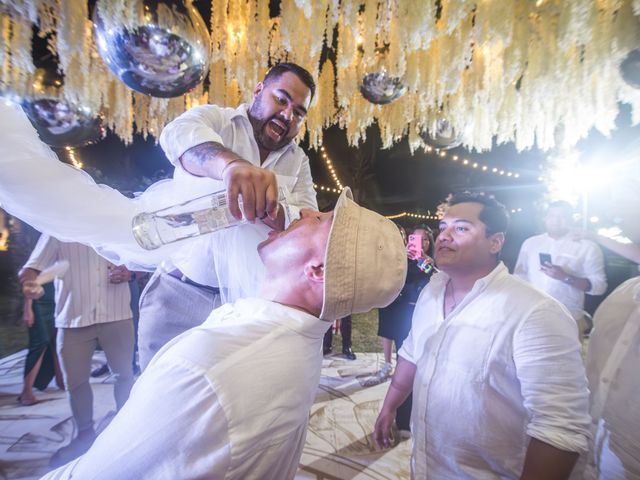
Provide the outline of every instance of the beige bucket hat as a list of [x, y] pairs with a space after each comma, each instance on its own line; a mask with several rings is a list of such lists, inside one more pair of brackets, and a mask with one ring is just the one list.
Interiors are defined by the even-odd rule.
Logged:
[[323, 304], [320, 319], [332, 321], [354, 313], [366, 312], [374, 308], [387, 306], [397, 297], [406, 280], [407, 260], [404, 243], [399, 230], [392, 221], [372, 211], [358, 205], [354, 202], [351, 190], [347, 187], [343, 191], [337, 202], [326, 251]]

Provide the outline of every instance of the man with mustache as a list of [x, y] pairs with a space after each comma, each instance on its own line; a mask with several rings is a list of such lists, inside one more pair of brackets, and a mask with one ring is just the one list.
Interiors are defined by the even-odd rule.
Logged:
[[295, 477], [305, 440], [309, 412], [314, 400], [320, 376], [324, 332], [333, 319], [387, 305], [398, 295], [406, 277], [406, 258], [402, 237], [393, 222], [356, 204], [348, 187], [341, 195], [333, 212], [321, 213], [307, 208], [285, 231], [272, 233], [257, 248], [267, 272], [260, 297], [243, 299], [214, 310], [203, 324], [175, 338], [158, 353], [137, 382], [127, 403], [84, 456], [45, 476], [46, 480], [77, 479], [160, 479], [290, 480]]
[[507, 210], [493, 198], [469, 193], [451, 196], [440, 224], [435, 246], [435, 260], [440, 272], [434, 275], [419, 297], [412, 320], [412, 330], [400, 349], [398, 364], [375, 427], [374, 440], [379, 447], [391, 446], [391, 429], [397, 408], [413, 390], [411, 425], [413, 448], [411, 463], [413, 478], [500, 479], [567, 479], [580, 452], [586, 451], [589, 433], [588, 392], [575, 323], [564, 307], [554, 299], [509, 274], [499, 258], [508, 224]]
[[[273, 67], [255, 88], [251, 105], [241, 105], [235, 109], [206, 104], [189, 110], [166, 126], [159, 139], [168, 158], [176, 167], [173, 179], [152, 185], [138, 198], [131, 200], [106, 187], [96, 185], [82, 173], [61, 166], [51, 151], [39, 142], [25, 118], [5, 105], [0, 106], [5, 143], [1, 145], [3, 177], [0, 181], [0, 200], [8, 211], [40, 230], [62, 240], [89, 244], [114, 264], [126, 264], [134, 270], [152, 270], [159, 265], [140, 298], [139, 344], [140, 364], [142, 369], [167, 341], [204, 320], [213, 308], [221, 304], [221, 289], [228, 289], [231, 280], [242, 287], [238, 296], [255, 295], [254, 282], [249, 284], [262, 268], [254, 248], [271, 229], [282, 230], [287, 222], [286, 212], [278, 202], [278, 186], [286, 186], [290, 192], [291, 218], [296, 216], [296, 207], [317, 208], [308, 158], [294, 140], [302, 125], [315, 91], [315, 83], [308, 71], [293, 63], [282, 63]], [[225, 238], [226, 232], [205, 236], [185, 247], [180, 244], [168, 245], [153, 251], [144, 251], [136, 244], [131, 232], [131, 222], [136, 213], [155, 210], [220, 190], [227, 190], [231, 213], [240, 219], [238, 196], [242, 197], [244, 214], [250, 222], [261, 221], [235, 229], [242, 229], [243, 249], [246, 253], [247, 275], [239, 275], [218, 240]], [[228, 248], [238, 248], [233, 242], [227, 242]], [[64, 214], [65, 222], [57, 221]]]

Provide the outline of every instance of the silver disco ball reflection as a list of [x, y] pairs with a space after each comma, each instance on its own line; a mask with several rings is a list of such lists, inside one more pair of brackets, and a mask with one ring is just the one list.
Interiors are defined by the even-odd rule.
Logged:
[[[110, 0], [99, 0], [93, 13], [94, 31], [98, 49], [105, 62], [115, 75], [131, 89], [151, 96], [164, 98], [180, 96], [189, 91], [202, 82], [209, 68], [209, 34], [206, 24], [193, 5], [185, 6], [184, 2], [167, 0], [132, 0], [139, 15], [126, 25], [101, 17], [102, 8], [107, 8]], [[134, 11], [128, 4], [127, 9]]]
[[363, 96], [370, 102], [376, 104], [388, 104], [400, 97], [406, 92], [407, 88], [403, 81], [399, 78], [390, 76], [384, 72], [377, 72], [375, 73], [370, 73], [364, 76], [360, 89]]
[[443, 150], [450, 149], [460, 146], [463, 140], [463, 135], [454, 129], [448, 120], [441, 118], [436, 121], [434, 127], [429, 131], [423, 131], [420, 134], [425, 143], [434, 148]]
[[623, 62], [621, 63], [620, 68], [621, 74], [626, 83], [635, 88], [640, 90], [640, 49], [635, 49], [629, 53]]
[[66, 146], [77, 147], [89, 144], [99, 140], [103, 137], [105, 132], [98, 114], [87, 108], [68, 101], [63, 97], [61, 76], [51, 70], [38, 69], [33, 77], [32, 92], [20, 101], [21, 105], [43, 142], [53, 147], [62, 147]]

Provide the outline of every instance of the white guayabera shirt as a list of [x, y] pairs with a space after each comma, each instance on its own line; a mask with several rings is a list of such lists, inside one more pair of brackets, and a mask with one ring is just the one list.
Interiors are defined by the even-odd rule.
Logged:
[[443, 315], [443, 302], [448, 276], [443, 272], [436, 274], [421, 293], [414, 312], [411, 331], [398, 354], [418, 366], [413, 387], [412, 433], [414, 440], [412, 458], [412, 474], [415, 479], [493, 479], [520, 478], [530, 436], [563, 450], [577, 452], [586, 451], [589, 432], [588, 389], [575, 323], [564, 307], [552, 298], [510, 275], [503, 264], [499, 264], [489, 275], [476, 281], [474, 287], [445, 319]]
[[46, 480], [70, 479], [133, 479], [285, 480], [294, 478], [304, 444], [309, 414], [319, 381], [322, 360], [321, 343], [329, 324], [309, 314], [277, 303], [255, 298], [227, 304], [214, 311], [202, 326], [190, 330], [171, 341], [158, 353], [135, 385], [126, 404], [85, 455], [45, 476]]

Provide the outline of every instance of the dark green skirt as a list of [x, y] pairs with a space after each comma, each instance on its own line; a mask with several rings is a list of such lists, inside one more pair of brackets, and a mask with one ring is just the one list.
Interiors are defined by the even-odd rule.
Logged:
[[49, 283], [44, 286], [45, 294], [39, 299], [33, 301], [34, 324], [28, 331], [29, 338], [28, 353], [25, 362], [25, 376], [33, 369], [37, 361], [44, 352], [44, 355], [40, 369], [35, 379], [34, 386], [40, 390], [44, 390], [55, 376], [54, 361], [53, 357], [56, 347], [55, 338], [56, 334], [55, 323], [55, 293], [53, 283]]

